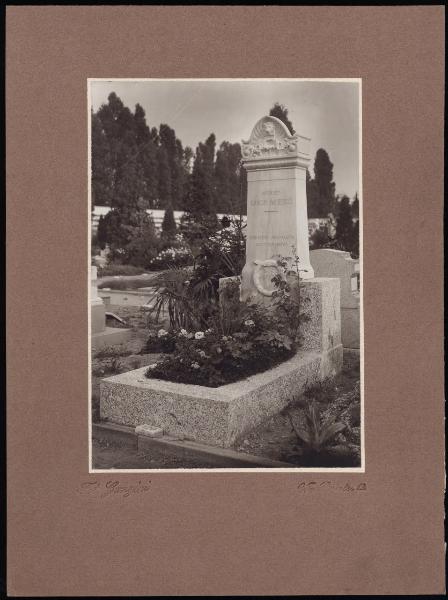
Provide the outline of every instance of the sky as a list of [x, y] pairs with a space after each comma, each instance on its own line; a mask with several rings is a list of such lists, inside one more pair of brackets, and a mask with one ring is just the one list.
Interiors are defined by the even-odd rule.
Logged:
[[288, 108], [288, 117], [297, 133], [311, 138], [311, 155], [310, 172], [313, 176], [313, 164], [316, 150], [323, 147], [328, 153], [333, 164], [333, 179], [336, 184], [336, 193], [340, 195], [347, 194], [351, 199], [359, 189], [359, 84], [355, 81], [253, 80], [162, 80], [138, 81], [126, 80], [113, 80], [91, 81], [91, 106], [95, 112], [101, 104], [106, 103], [109, 94], [114, 91], [128, 108], [134, 110], [137, 102], [145, 109], [148, 126], [153, 127], [165, 123], [172, 127], [184, 146], [190, 146], [193, 150], [212, 133], [216, 134], [217, 148], [222, 141], [239, 142], [249, 139], [253, 127], [260, 118], [267, 114], [276, 101]]

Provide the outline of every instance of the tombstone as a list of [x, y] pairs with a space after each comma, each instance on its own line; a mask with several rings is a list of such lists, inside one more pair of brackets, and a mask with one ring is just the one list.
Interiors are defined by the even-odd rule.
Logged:
[[98, 293], [97, 280], [97, 266], [91, 266], [90, 277], [90, 300], [91, 322], [91, 346], [92, 350], [97, 350], [102, 347], [108, 345], [118, 345], [124, 343], [130, 339], [132, 333], [131, 329], [108, 327], [106, 325], [106, 316], [105, 305]]
[[351, 258], [350, 253], [343, 251], [331, 249], [319, 249], [312, 250], [310, 254], [311, 262], [317, 277], [334, 277], [340, 279], [341, 293], [341, 331], [342, 341], [344, 348], [356, 349], [360, 349], [360, 303], [359, 280], [359, 260]]
[[243, 165], [247, 172], [248, 191], [247, 200], [246, 261], [242, 274], [241, 299], [245, 300], [251, 296], [255, 299], [263, 301], [271, 295], [274, 289], [271, 279], [279, 270], [277, 263], [279, 257], [292, 259], [295, 255], [299, 257], [299, 273], [303, 280], [314, 278], [314, 274], [309, 257], [309, 243], [306, 190], [306, 171], [310, 161], [309, 148], [310, 139], [297, 134], [291, 135], [283, 122], [274, 117], [266, 116], [259, 120], [253, 129], [249, 140], [242, 142]]
[[105, 308], [102, 298], [98, 295], [97, 278], [97, 266], [91, 266], [91, 331], [92, 335], [100, 333], [105, 331]]

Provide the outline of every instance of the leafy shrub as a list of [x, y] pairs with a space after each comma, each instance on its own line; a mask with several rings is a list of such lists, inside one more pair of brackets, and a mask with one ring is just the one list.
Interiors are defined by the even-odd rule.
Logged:
[[129, 363], [132, 368], [135, 369], [139, 368], [141, 365], [141, 361], [139, 357], [137, 356], [135, 357], [131, 357], [133, 358], [129, 359]]
[[332, 243], [327, 227], [318, 227], [313, 233], [310, 238], [310, 248], [313, 250], [330, 247]]
[[204, 248], [203, 252], [208, 252], [209, 255], [216, 255], [229, 275], [240, 275], [245, 263], [246, 242], [244, 232], [246, 225], [242, 218], [238, 219], [228, 219], [229, 224], [218, 231], [204, 242]]
[[106, 369], [108, 373], [116, 374], [120, 373], [123, 367], [123, 363], [119, 357], [111, 357], [109, 361], [106, 363], [105, 368]]
[[142, 353], [169, 353], [174, 351], [175, 345], [175, 335], [171, 332], [169, 332], [161, 328], [158, 332], [152, 331], [150, 332], [149, 337], [145, 345], [142, 350]]
[[102, 377], [104, 377], [106, 373], [104, 366], [99, 365], [92, 367], [92, 375], [99, 378]]
[[145, 236], [146, 237], [139, 237], [132, 240], [128, 243], [125, 249], [125, 259], [128, 264], [142, 268], [150, 268], [153, 259], [157, 256], [158, 250], [158, 238]]
[[222, 278], [240, 275], [245, 262], [245, 238], [243, 232], [245, 225], [242, 220], [232, 221], [232, 225], [221, 229], [215, 232], [203, 241], [196, 258], [194, 271], [190, 281], [192, 287], [196, 292], [196, 296], [205, 301], [215, 302], [218, 298], [219, 280]]
[[159, 252], [159, 254], [152, 259], [149, 264], [149, 267], [155, 269], [162, 269], [187, 266], [193, 264], [193, 256], [189, 248], [185, 247], [169, 247]]
[[123, 365], [121, 358], [118, 356], [110, 355], [106, 358], [102, 358], [102, 364], [93, 366], [92, 371], [92, 375], [96, 377], [103, 377], [112, 374], [117, 374], [121, 372]]
[[101, 359], [115, 357], [124, 356], [132, 354], [132, 351], [128, 350], [122, 345], [116, 346], [105, 346], [96, 351], [95, 351], [93, 355], [95, 359]]

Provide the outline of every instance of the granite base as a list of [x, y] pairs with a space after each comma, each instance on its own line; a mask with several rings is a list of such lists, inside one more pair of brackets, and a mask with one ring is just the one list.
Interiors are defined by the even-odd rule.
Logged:
[[146, 367], [104, 379], [100, 383], [100, 415], [102, 420], [134, 427], [145, 424], [160, 428], [166, 433], [221, 447], [229, 447], [239, 441], [244, 434], [280, 411], [309, 387], [338, 372], [342, 367], [343, 351], [342, 344], [323, 352], [299, 351], [295, 356], [270, 370], [252, 376], [247, 379], [215, 388], [145, 378]]

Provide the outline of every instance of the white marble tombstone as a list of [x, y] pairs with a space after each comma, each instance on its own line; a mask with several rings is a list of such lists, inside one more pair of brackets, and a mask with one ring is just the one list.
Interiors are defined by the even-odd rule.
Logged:
[[314, 278], [314, 272], [310, 262], [309, 251], [306, 187], [306, 169], [310, 162], [309, 147], [310, 139], [296, 134], [292, 136], [282, 121], [274, 117], [266, 116], [259, 120], [253, 129], [249, 140], [242, 142], [243, 165], [247, 172], [248, 187], [247, 198], [246, 261], [242, 274], [241, 299], [245, 301], [249, 296], [265, 300], [271, 295], [274, 289], [271, 279], [278, 269], [276, 265], [278, 257], [291, 258], [296, 254], [299, 258], [299, 271], [302, 279]]
[[98, 295], [97, 278], [97, 266], [91, 266], [91, 292], [90, 296], [91, 308], [91, 335], [103, 332], [105, 329], [105, 308], [102, 298]]

